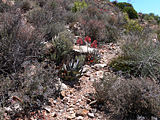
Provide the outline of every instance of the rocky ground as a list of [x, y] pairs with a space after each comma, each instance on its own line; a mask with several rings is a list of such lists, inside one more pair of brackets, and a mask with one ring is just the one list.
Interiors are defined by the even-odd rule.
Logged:
[[[86, 65], [84, 66], [83, 71], [83, 75], [80, 79], [78, 83], [74, 83], [73, 87], [71, 84], [73, 83], [68, 84], [66, 83], [62, 83], [62, 88], [61, 95], [62, 96], [55, 100], [51, 99], [50, 100], [50, 106], [44, 106], [45, 111], [39, 111], [43, 116], [43, 120], [105, 120], [109, 119], [109, 115], [107, 118], [107, 115], [100, 111], [90, 106], [96, 102], [91, 97], [95, 91], [93, 86], [94, 80], [100, 80], [98, 79], [103, 77], [103, 73], [109, 71], [108, 68], [108, 64], [109, 62], [112, 58], [117, 56], [120, 51], [119, 46], [115, 44], [107, 44], [102, 46], [100, 47], [102, 48], [98, 48], [98, 52], [99, 51], [101, 55], [101, 59], [99, 64], [91, 65], [93, 66]], [[32, 115], [35, 116], [31, 118], [31, 120], [39, 119], [35, 117], [39, 115]]]

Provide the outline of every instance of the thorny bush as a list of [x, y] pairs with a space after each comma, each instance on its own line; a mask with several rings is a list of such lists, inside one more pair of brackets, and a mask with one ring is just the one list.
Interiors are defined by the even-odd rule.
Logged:
[[147, 118], [151, 119], [152, 116], [160, 117], [160, 91], [160, 86], [155, 83], [149, 79], [135, 79], [137, 78], [127, 79], [121, 78], [111, 73], [105, 73], [104, 78], [99, 82], [95, 82], [94, 84], [96, 91], [95, 97], [96, 97], [97, 102], [104, 103], [104, 104], [106, 108], [107, 109], [111, 110], [111, 108], [114, 109], [113, 116], [118, 116], [120, 117], [116, 119], [122, 119], [126, 120], [131, 119], [135, 119], [139, 116], [137, 115], [143, 116]]
[[[60, 84], [58, 81], [57, 73], [55, 69], [55, 64], [54, 66], [53, 62], [51, 66], [43, 64], [36, 62], [29, 62], [32, 64], [28, 64], [24, 65], [25, 69], [26, 70], [22, 73], [18, 73], [5, 77], [1, 76], [0, 79], [0, 85], [1, 83], [0, 92], [0, 105], [3, 107], [9, 107], [13, 110], [12, 111], [8, 111], [9, 116], [10, 114], [11, 119], [13, 119], [21, 117], [28, 116], [31, 111], [36, 111], [37, 109], [41, 109], [43, 105], [48, 103], [48, 98], [56, 98], [59, 92], [58, 92], [60, 88]], [[18, 108], [15, 106], [19, 106]]]

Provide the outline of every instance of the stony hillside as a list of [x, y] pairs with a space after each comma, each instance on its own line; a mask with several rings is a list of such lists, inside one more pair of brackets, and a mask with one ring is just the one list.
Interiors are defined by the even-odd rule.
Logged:
[[160, 47], [159, 16], [152, 14], [137, 13], [131, 4], [127, 3], [110, 2], [106, 0], [20, 0], [0, 0], [0, 119], [5, 120], [95, 120], [160, 120]]

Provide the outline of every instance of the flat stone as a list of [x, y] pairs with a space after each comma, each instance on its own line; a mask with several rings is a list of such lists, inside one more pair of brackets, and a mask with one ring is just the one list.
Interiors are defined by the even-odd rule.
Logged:
[[48, 112], [50, 113], [51, 111], [51, 107], [49, 106], [44, 106], [43, 108]]
[[79, 116], [75, 118], [77, 119], [75, 120], [83, 120], [84, 118], [85, 117]]
[[94, 113], [88, 113], [88, 115], [90, 118], [94, 118]]
[[75, 109], [71, 107], [72, 108], [68, 108], [67, 111], [73, 111]]
[[4, 110], [8, 112], [14, 111], [10, 108], [12, 107], [4, 107]]
[[68, 88], [68, 86], [63, 83], [61, 85], [61, 91], [69, 89]]
[[99, 51], [95, 48], [91, 48], [86, 46], [87, 45], [83, 46], [79, 46], [75, 45], [73, 48], [74, 51], [82, 53], [88, 53], [88, 52], [92, 53], [96, 51]]
[[96, 64], [92, 67], [100, 69], [101, 68], [103, 68], [107, 66], [107, 64]]
[[71, 113], [73, 114], [66, 115], [67, 120], [71, 120], [75, 118], [76, 117], [75, 113]]
[[104, 74], [104, 71], [97, 71], [96, 73], [97, 77], [102, 79]]
[[62, 92], [61, 90], [61, 94], [64, 98], [66, 95], [66, 91], [64, 89]]

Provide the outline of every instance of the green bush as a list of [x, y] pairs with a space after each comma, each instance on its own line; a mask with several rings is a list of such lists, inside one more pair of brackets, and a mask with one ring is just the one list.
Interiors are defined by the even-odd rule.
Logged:
[[70, 32], [66, 31], [62, 31], [64, 32], [60, 32], [58, 36], [54, 39], [52, 41], [54, 52], [55, 53], [51, 53], [51, 60], [54, 60], [55, 61], [57, 65], [62, 64], [63, 60], [65, 60], [65, 59], [70, 52], [72, 51], [73, 45], [73, 36]]
[[114, 4], [120, 8], [122, 10], [127, 7], [132, 7], [133, 9], [133, 7], [130, 3], [122, 2], [118, 3], [114, 2]]
[[126, 32], [135, 32], [133, 31], [142, 32], [143, 31], [143, 27], [139, 25], [139, 23], [135, 20], [129, 20], [128, 18], [128, 22], [125, 26]]
[[123, 12], [127, 12], [128, 15], [130, 19], [137, 19], [138, 18], [138, 14], [137, 13], [133, 7], [130, 3], [122, 2], [119, 3], [115, 2], [114, 3], [115, 5], [120, 8]]
[[160, 58], [160, 47], [159, 43], [155, 44], [152, 40], [148, 40], [147, 38], [141, 38], [137, 35], [133, 35], [131, 38], [131, 36], [127, 39], [126, 43], [122, 46], [122, 54], [118, 57], [112, 60], [110, 64], [111, 68], [115, 71], [122, 71], [122, 72], [131, 74], [131, 75], [144, 77], [148, 76], [152, 78], [153, 79], [158, 80], [160, 77], [160, 62], [159, 64]]
[[134, 78], [130, 80], [131, 79], [123, 79], [114, 75], [110, 73], [105, 73], [104, 78], [99, 82], [95, 82], [94, 85], [96, 92], [95, 97], [98, 103], [104, 103], [104, 107], [108, 110], [112, 110], [108, 112], [112, 113], [109, 115], [118, 116], [120, 117], [116, 119], [125, 119], [123, 120], [137, 119], [138, 116], [144, 116], [146, 120], [147, 119], [151, 119], [152, 116], [160, 117], [160, 112], [159, 114], [160, 108], [160, 87], [152, 81], [144, 79], [136, 79]]
[[85, 0], [81, 1], [78, 1], [74, 2], [74, 7], [72, 8], [72, 12], [76, 12], [79, 11], [84, 8], [88, 6], [86, 2], [85, 1]]
[[138, 15], [134, 8], [130, 7], [125, 7], [123, 10], [125, 13], [126, 11], [130, 19], [137, 19], [138, 17]]

